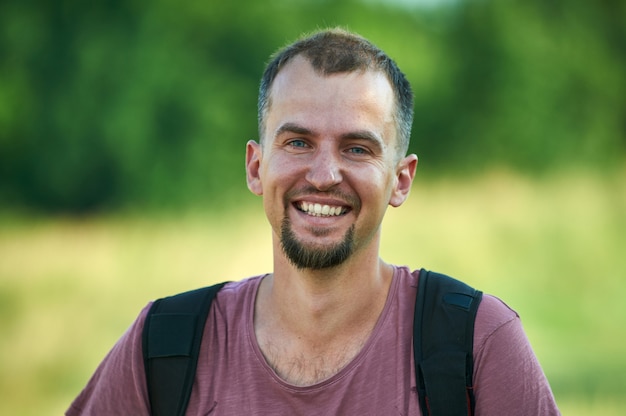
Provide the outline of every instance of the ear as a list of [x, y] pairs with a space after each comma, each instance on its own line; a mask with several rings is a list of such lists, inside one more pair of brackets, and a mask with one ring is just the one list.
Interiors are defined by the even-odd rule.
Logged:
[[262, 150], [260, 144], [252, 140], [249, 140], [246, 146], [246, 170], [247, 186], [252, 193], [259, 196], [263, 194], [261, 179], [259, 174], [260, 170], [260, 165], [262, 157]]
[[416, 168], [419, 160], [415, 154], [410, 154], [398, 162], [396, 173], [396, 181], [395, 186], [392, 192], [389, 204], [394, 207], [400, 206], [408, 197], [415, 174]]

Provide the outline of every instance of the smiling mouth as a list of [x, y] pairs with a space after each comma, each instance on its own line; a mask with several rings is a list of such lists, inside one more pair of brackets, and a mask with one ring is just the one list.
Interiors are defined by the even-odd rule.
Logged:
[[309, 203], [302, 201], [295, 204], [295, 205], [298, 210], [312, 216], [321, 217], [327, 217], [340, 216], [344, 214], [348, 211], [348, 207], [338, 206], [324, 205], [317, 203]]

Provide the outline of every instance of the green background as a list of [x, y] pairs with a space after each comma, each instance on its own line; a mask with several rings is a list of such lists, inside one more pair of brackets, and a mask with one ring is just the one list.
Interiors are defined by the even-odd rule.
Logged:
[[243, 173], [242, 153], [247, 140], [257, 137], [255, 112], [258, 83], [265, 62], [273, 51], [305, 32], [328, 26], [340, 25], [360, 33], [388, 52], [406, 73], [415, 90], [415, 117], [411, 151], [418, 153], [427, 172], [479, 173], [490, 167], [503, 165], [538, 174], [566, 165], [608, 170], [622, 164], [626, 150], [626, 7], [622, 1], [555, 0], [497, 1], [334, 1], [312, 0], [290, 1], [109, 1], [3, 1], [0, 7], [0, 197], [3, 205], [37, 212], [78, 214], [125, 209], [173, 210], [193, 204], [213, 204], [216, 196], [225, 201], [242, 193]]

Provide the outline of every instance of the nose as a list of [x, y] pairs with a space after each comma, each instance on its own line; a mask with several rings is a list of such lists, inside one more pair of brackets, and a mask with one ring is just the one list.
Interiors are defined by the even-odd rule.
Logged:
[[321, 191], [325, 191], [330, 189], [334, 186], [338, 184], [343, 180], [342, 174], [341, 157], [330, 149], [323, 149], [321, 148], [316, 151], [309, 168], [306, 176], [306, 180], [317, 189]]

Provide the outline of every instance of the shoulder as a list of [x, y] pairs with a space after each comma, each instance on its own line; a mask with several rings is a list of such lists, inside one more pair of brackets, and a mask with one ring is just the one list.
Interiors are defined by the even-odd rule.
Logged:
[[491, 336], [504, 327], [509, 326], [517, 326], [514, 324], [519, 323], [519, 315], [505, 303], [497, 297], [488, 294], [484, 294], [477, 313], [475, 324], [475, 328], [474, 347], [475, 351], [480, 350]]
[[210, 309], [205, 330], [217, 331], [216, 336], [221, 336], [225, 333], [235, 328], [239, 330], [246, 328], [246, 322], [251, 319], [253, 312], [257, 288], [265, 275], [261, 275], [236, 281], [226, 283], [215, 296]]
[[412, 271], [406, 266], [394, 266], [394, 275], [396, 279], [398, 279], [400, 286], [404, 287], [404, 289], [407, 289], [415, 291], [418, 285], [419, 270]]
[[[149, 303], [146, 309], [152, 312], [152, 305], [156, 303], [167, 302], [167, 306], [166, 311], [173, 310], [187, 310], [190, 301], [194, 305], [204, 301], [206, 295], [217, 288], [217, 291], [211, 303], [213, 309], [215, 304], [219, 308], [225, 305], [236, 304], [243, 298], [250, 296], [254, 296], [259, 283], [263, 276], [257, 276], [237, 281], [231, 281], [223, 282], [170, 295], [165, 296]], [[146, 310], [139, 317], [140, 322], [145, 319]], [[158, 311], [161, 311], [163, 306], [159, 305]]]
[[258, 276], [251, 277], [238, 281], [228, 282], [218, 293], [215, 300], [216, 308], [221, 310], [236, 307], [244, 302], [244, 300], [254, 298], [256, 294], [259, 285], [265, 275], [260, 275]]
[[142, 309], [137, 318], [117, 342], [99, 365], [85, 387], [67, 411], [67, 415], [92, 414], [149, 414], [149, 409], [147, 389], [145, 382], [142, 348], [142, 327], [152, 303], [150, 303]]
[[539, 415], [558, 415], [559, 412], [548, 382], [529, 342], [517, 313], [496, 297], [484, 294], [475, 322], [474, 347], [474, 383], [476, 399], [476, 414]]
[[[478, 351], [483, 347], [490, 337], [499, 332], [507, 332], [502, 330], [506, 328], [515, 331], [523, 330], [517, 313], [499, 298], [489, 294], [484, 294], [478, 309], [475, 322], [474, 333], [474, 351]], [[395, 266], [396, 274], [399, 279], [401, 290], [411, 297], [413, 303], [418, 285], [420, 269], [412, 271], [408, 268], [403, 266]]]
[[235, 297], [240, 296], [251, 291], [255, 291], [261, 281], [267, 274], [250, 277], [237, 281], [233, 281], [229, 282], [223, 287], [218, 296], [218, 297], [222, 298]]

